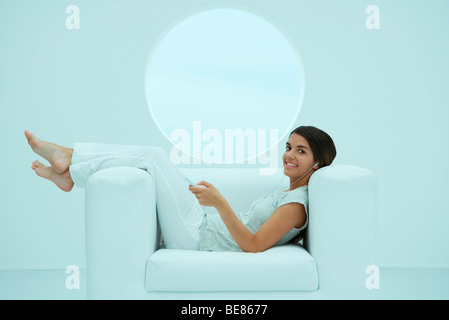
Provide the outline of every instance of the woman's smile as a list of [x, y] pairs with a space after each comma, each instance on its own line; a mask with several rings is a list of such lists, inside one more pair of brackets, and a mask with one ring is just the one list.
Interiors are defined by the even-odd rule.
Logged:
[[298, 167], [297, 165], [291, 162], [287, 162], [289, 161], [285, 162], [285, 164], [284, 164], [286, 169], [292, 169]]

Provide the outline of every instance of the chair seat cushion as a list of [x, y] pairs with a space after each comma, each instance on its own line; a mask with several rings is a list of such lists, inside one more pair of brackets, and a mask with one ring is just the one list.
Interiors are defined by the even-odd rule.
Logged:
[[213, 252], [173, 249], [159, 249], [148, 258], [146, 269], [146, 291], [292, 291], [313, 291], [318, 289], [318, 278], [316, 261], [300, 244], [288, 244], [282, 246], [274, 247], [259, 253], [229, 252]]

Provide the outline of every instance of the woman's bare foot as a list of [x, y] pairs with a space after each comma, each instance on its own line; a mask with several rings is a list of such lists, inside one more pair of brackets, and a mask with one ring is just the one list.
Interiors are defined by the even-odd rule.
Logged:
[[39, 176], [49, 180], [56, 184], [62, 191], [68, 192], [72, 190], [74, 183], [72, 179], [68, 170], [63, 173], [58, 173], [54, 171], [52, 167], [47, 166], [36, 160], [32, 164], [32, 168], [36, 173]]
[[45, 141], [39, 139], [33, 134], [27, 130], [25, 130], [25, 135], [33, 151], [44, 158], [49, 161], [53, 169], [57, 173], [63, 173], [67, 171], [71, 163], [71, 159], [73, 151], [73, 149], [64, 147]]

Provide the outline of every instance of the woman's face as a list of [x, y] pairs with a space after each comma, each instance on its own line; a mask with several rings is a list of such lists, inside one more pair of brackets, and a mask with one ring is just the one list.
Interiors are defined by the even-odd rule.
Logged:
[[[298, 179], [304, 175], [309, 170], [314, 166], [316, 162], [308, 142], [303, 136], [294, 133], [289, 136], [285, 151], [283, 155], [284, 173], [287, 176], [292, 180]], [[301, 179], [301, 182], [308, 181], [308, 177], [319, 167], [317, 166], [303, 179]]]

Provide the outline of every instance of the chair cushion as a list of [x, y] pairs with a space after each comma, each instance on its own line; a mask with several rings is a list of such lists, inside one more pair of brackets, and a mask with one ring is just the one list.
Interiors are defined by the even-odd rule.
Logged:
[[288, 244], [282, 246], [274, 247], [260, 253], [228, 252], [214, 252], [172, 249], [159, 249], [148, 258], [146, 269], [146, 290], [150, 291], [284, 291], [288, 290], [297, 291], [313, 291], [318, 289], [318, 277], [315, 259], [299, 244]]

